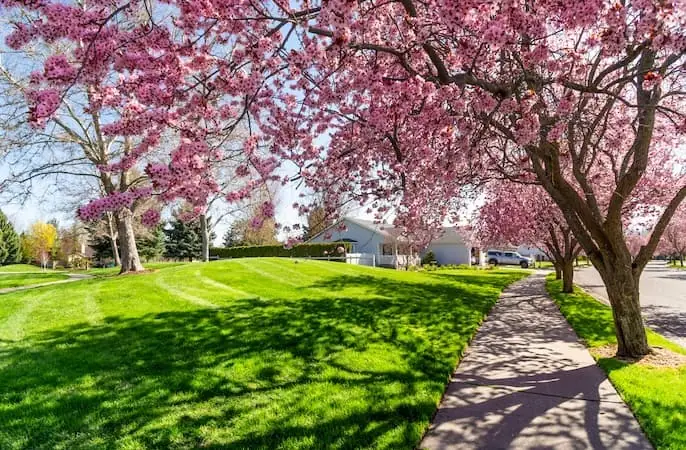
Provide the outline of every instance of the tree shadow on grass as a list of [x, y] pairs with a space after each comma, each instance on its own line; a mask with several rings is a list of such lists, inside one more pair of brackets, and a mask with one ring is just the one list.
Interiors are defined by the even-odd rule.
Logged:
[[[469, 285], [437, 280], [435, 284], [411, 283], [376, 277], [341, 277], [317, 286], [331, 290], [331, 299], [270, 300], [248, 299], [233, 301], [225, 308], [153, 314], [135, 318], [109, 317], [101, 327], [84, 324], [34, 335], [30, 340], [0, 344], [0, 448], [38, 448], [129, 447], [134, 448], [412, 448], [417, 444], [434, 411], [457, 358], [498, 295], [498, 289], [513, 279], [506, 276], [481, 287], [472, 277], [463, 281]], [[347, 288], [365, 292], [364, 296], [346, 296]]]

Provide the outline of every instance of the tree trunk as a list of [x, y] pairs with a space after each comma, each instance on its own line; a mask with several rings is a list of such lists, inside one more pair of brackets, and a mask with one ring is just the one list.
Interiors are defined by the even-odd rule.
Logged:
[[618, 264], [615, 269], [604, 274], [604, 279], [612, 309], [618, 346], [617, 356], [637, 358], [650, 353], [650, 348], [647, 342], [647, 338], [640, 310], [639, 291], [639, 276], [635, 275], [630, 267], [623, 268]]
[[568, 260], [563, 262], [562, 267], [563, 291], [565, 293], [573, 293], [574, 266], [573, 260]]
[[684, 256], [682, 253], [680, 256], [680, 264], [682, 268], [684, 265]]
[[135, 240], [135, 236], [133, 228], [133, 213], [127, 208], [123, 208], [117, 212], [115, 217], [117, 224], [118, 234], [120, 242], [121, 260], [121, 267], [120, 274], [131, 272], [137, 272], [145, 270], [140, 260]]
[[202, 214], [199, 218], [200, 222], [200, 226], [202, 245], [201, 259], [204, 263], [209, 261], [209, 230], [207, 218], [206, 214]]
[[553, 262], [553, 264], [555, 271], [555, 279], [558, 280], [562, 278], [562, 270], [561, 266], [557, 262]]
[[121, 266], [121, 261], [118, 247], [117, 242], [117, 236], [113, 222], [112, 216], [109, 212], [107, 219], [109, 230], [109, 234], [111, 242], [113, 257], [115, 262], [115, 266]]

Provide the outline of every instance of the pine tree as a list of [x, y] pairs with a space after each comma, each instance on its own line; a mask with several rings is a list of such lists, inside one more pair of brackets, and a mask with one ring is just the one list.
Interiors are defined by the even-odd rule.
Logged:
[[139, 254], [146, 262], [160, 257], [164, 254], [166, 249], [165, 240], [165, 234], [162, 227], [158, 225], [158, 227], [150, 231], [150, 235], [136, 240], [136, 244], [138, 248]]
[[20, 247], [20, 262], [27, 264], [32, 262], [33, 258], [33, 251], [32, 247], [31, 240], [28, 234], [24, 232], [22, 232], [19, 237]]
[[6, 242], [4, 230], [0, 227], [0, 263], [4, 263], [8, 256], [7, 242]]
[[2, 264], [16, 264], [21, 262], [22, 258], [21, 244], [19, 236], [12, 227], [9, 237], [3, 236], [7, 243], [7, 256]]
[[187, 258], [191, 261], [195, 258], [199, 258], [201, 254], [202, 246], [199, 230], [199, 225], [197, 221], [189, 223], [177, 219], [167, 224], [170, 226], [164, 230], [166, 239], [165, 244], [166, 250], [165, 255], [170, 258], [183, 259]]
[[243, 245], [243, 238], [242, 233], [237, 223], [239, 221], [234, 221], [224, 234], [222, 243], [225, 248], [234, 247]]
[[21, 258], [21, 247], [19, 237], [11, 223], [4, 214], [0, 210], [0, 264], [14, 264], [20, 262]]

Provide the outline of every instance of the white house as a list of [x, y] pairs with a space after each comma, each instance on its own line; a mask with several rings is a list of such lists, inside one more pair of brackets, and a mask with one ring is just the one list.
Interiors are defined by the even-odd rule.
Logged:
[[[351, 244], [351, 250], [350, 261], [358, 264], [394, 267], [403, 267], [409, 265], [418, 265], [420, 257], [431, 250], [439, 264], [461, 264], [470, 265], [474, 262], [472, 248], [459, 230], [453, 227], [446, 227], [443, 234], [438, 238], [433, 240], [429, 246], [422, 249], [407, 240], [400, 232], [392, 226], [387, 224], [378, 224], [368, 220], [346, 217], [313, 237], [307, 242], [347, 242]], [[477, 263], [481, 263], [483, 258], [477, 258]], [[345, 224], [345, 230], [340, 230]], [[481, 253], [476, 251], [477, 256]]]

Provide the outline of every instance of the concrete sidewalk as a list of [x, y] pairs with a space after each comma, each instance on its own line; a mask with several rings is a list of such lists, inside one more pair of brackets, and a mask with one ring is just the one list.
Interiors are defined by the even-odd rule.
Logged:
[[508, 288], [478, 332], [451, 380], [432, 425], [419, 447], [425, 449], [652, 449], [632, 414], [546, 293], [544, 274], [535, 274]]

